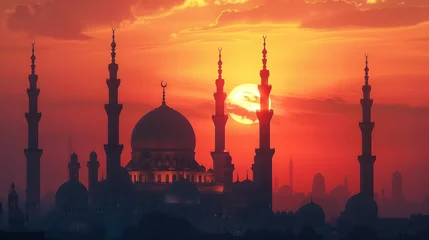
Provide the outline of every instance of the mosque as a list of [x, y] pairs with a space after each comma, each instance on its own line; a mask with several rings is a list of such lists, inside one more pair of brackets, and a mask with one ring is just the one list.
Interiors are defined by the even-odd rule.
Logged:
[[[40, 90], [37, 86], [38, 76], [35, 71], [35, 56], [33, 43], [29, 81], [30, 85], [27, 91], [29, 99], [29, 111], [25, 114], [28, 125], [28, 147], [24, 150], [27, 161], [26, 182], [26, 206], [25, 213], [18, 208], [18, 198], [13, 185], [9, 198], [9, 224], [18, 227], [37, 228], [43, 228], [52, 231], [68, 230], [75, 231], [86, 231], [95, 226], [105, 226], [110, 236], [117, 236], [125, 227], [136, 223], [143, 213], [154, 210], [165, 211], [169, 213], [196, 216], [200, 224], [210, 225], [210, 216], [221, 217], [223, 222], [231, 216], [254, 216], [242, 218], [246, 220], [253, 219], [267, 224], [263, 216], [272, 216], [272, 159], [275, 152], [270, 143], [270, 123], [273, 116], [273, 110], [269, 108], [269, 98], [272, 87], [268, 82], [270, 72], [267, 67], [266, 35], [264, 37], [260, 75], [261, 81], [258, 87], [260, 94], [260, 110], [256, 112], [259, 122], [259, 146], [255, 150], [254, 161], [252, 165], [253, 179], [233, 182], [234, 165], [230, 153], [225, 150], [225, 127], [228, 117], [225, 111], [226, 94], [224, 90], [225, 81], [222, 77], [222, 49], [219, 49], [218, 74], [214, 96], [215, 104], [215, 112], [212, 116], [215, 129], [214, 150], [210, 153], [213, 160], [213, 169], [207, 169], [198, 163], [195, 157], [196, 136], [192, 126], [185, 116], [171, 107], [166, 100], [166, 83], [161, 82], [162, 92], [162, 101], [160, 106], [145, 114], [136, 124], [131, 136], [132, 159], [123, 168], [120, 163], [123, 146], [119, 141], [121, 105], [118, 100], [120, 83], [116, 53], [115, 31], [113, 30], [111, 49], [111, 62], [108, 66], [109, 77], [106, 81], [109, 95], [108, 102], [105, 106], [108, 122], [108, 138], [104, 148], [106, 156], [106, 178], [99, 181], [99, 163], [96, 152], [92, 152], [86, 165], [88, 169], [88, 189], [79, 180], [79, 171], [81, 167], [77, 154], [73, 153], [68, 164], [69, 180], [61, 185], [55, 193], [55, 207], [47, 213], [40, 207], [40, 159], [43, 152], [38, 143], [38, 124], [42, 116], [38, 109], [38, 98]], [[368, 61], [366, 61], [365, 76], [365, 84], [362, 88], [363, 94], [361, 101], [363, 118], [359, 125], [362, 132], [362, 155], [358, 157], [361, 175], [360, 182], [360, 193], [351, 197], [347, 202], [342, 218], [346, 221], [370, 222], [378, 217], [378, 209], [373, 197], [373, 166], [375, 159], [371, 152], [371, 133], [375, 123], [371, 121], [371, 107], [373, 102], [370, 96], [371, 87], [368, 83]], [[325, 213], [319, 205], [311, 200], [294, 213], [284, 213], [281, 217], [316, 226], [323, 226], [325, 222]]]

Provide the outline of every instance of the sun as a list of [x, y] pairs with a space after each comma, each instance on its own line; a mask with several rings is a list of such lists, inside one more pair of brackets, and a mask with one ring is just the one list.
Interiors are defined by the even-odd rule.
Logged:
[[[236, 86], [228, 95], [226, 100], [227, 108], [232, 119], [241, 124], [255, 124], [259, 122], [256, 115], [256, 111], [260, 109], [260, 95], [257, 84], [247, 84], [249, 83]], [[269, 106], [271, 109], [271, 99], [269, 99]]]

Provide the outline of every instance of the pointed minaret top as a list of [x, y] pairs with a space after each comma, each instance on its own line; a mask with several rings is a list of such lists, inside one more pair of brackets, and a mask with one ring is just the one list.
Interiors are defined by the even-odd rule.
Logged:
[[247, 169], [246, 172], [246, 180], [249, 180], [248, 171]]
[[289, 167], [293, 167], [293, 161], [291, 156], [290, 158]]
[[165, 106], [166, 104], [166, 92], [165, 90], [167, 86], [167, 83], [164, 84], [162, 80], [161, 83], [161, 87], [163, 88], [162, 99], [162, 105]]
[[237, 172], [237, 177], [236, 182], [239, 182], [239, 174]]
[[35, 63], [36, 58], [35, 53], [35, 42], [30, 43], [32, 44], [32, 50], [31, 63], [32, 61], [31, 68], [32, 69], [31, 74], [33, 74], [34, 76], [35, 72], [35, 66], [36, 68]]
[[112, 40], [111, 47], [112, 51], [111, 53], [112, 63], [115, 63], [116, 59], [115, 60], [116, 56], [116, 51], [115, 53], [116, 49], [115, 34], [115, 30], [117, 29], [113, 28], [112, 29]]
[[15, 189], [15, 185], [14, 182], [12, 182], [11, 187], [12, 191], [13, 190]]
[[364, 70], [365, 72], [365, 85], [368, 85], [369, 75], [368, 59], [368, 56], [370, 55], [366, 54], [365, 57], [366, 61], [365, 62], [366, 65]]
[[263, 49], [262, 51], [263, 57], [262, 61], [263, 65], [263, 69], [266, 69], [267, 68], [266, 64], [267, 64], [266, 54], [267, 56], [266, 44], [266, 40], [267, 36], [265, 35], [261, 36], [263, 37]]
[[218, 79], [222, 79], [222, 63], [223, 65], [222, 58], [222, 48], [220, 48], [218, 49], [219, 53], [218, 69]]

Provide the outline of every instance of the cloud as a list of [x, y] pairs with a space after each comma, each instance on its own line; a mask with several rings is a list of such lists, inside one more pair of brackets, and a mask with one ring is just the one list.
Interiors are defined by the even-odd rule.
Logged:
[[7, 16], [6, 21], [7, 26], [12, 30], [25, 32], [31, 36], [47, 36], [59, 39], [86, 39], [91, 38], [83, 33], [85, 31], [95, 27], [118, 27], [125, 23], [132, 23], [136, 20], [136, 16], [148, 16], [166, 12], [176, 7], [183, 5], [190, 1], [180, 0], [120, 0], [54, 0], [44, 3], [37, 3], [17, 5]]
[[248, 10], [242, 11], [231, 9], [226, 9], [221, 13], [212, 27], [219, 27], [237, 24], [285, 23], [296, 23], [305, 28], [325, 29], [330, 28], [363, 27], [368, 28], [410, 26], [429, 21], [429, 2], [420, 0], [403, 1], [407, 3], [395, 0], [388, 0], [373, 4], [367, 4], [365, 0], [347, 1], [349, 0], [316, 0], [312, 1], [296, 0], [269, 0]]

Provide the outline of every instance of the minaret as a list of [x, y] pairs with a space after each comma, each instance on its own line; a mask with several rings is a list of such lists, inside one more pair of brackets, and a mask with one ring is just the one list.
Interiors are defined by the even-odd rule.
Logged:
[[88, 173], [88, 190], [90, 195], [92, 195], [94, 189], [98, 181], [98, 170], [100, 166], [98, 159], [97, 161], [98, 156], [97, 156], [96, 152], [92, 151], [90, 154], [90, 159], [87, 163]]
[[79, 181], [79, 173], [80, 167], [81, 167], [79, 162], [78, 161], [78, 156], [76, 153], [72, 153], [70, 157], [70, 161], [68, 165], [69, 173], [69, 180], [72, 181]]
[[109, 89], [109, 103], [105, 105], [105, 109], [107, 114], [108, 120], [108, 143], [104, 145], [106, 156], [106, 163], [107, 179], [117, 179], [121, 165], [121, 154], [123, 149], [123, 145], [119, 143], [119, 118], [123, 105], [118, 103], [118, 89], [120, 85], [121, 80], [117, 78], [118, 66], [116, 62], [116, 54], [115, 29], [112, 29], [111, 58], [111, 62], [108, 67], [109, 71], [109, 79], [105, 80]]
[[28, 78], [29, 80], [29, 87], [27, 90], [27, 94], [29, 98], [29, 111], [24, 114], [28, 124], [28, 147], [24, 151], [26, 158], [26, 211], [28, 219], [31, 220], [37, 219], [39, 214], [40, 196], [40, 160], [43, 150], [39, 148], [39, 122], [42, 115], [38, 110], [38, 98], [40, 90], [37, 86], [38, 76], [35, 72], [36, 65], [35, 64], [36, 57], [34, 52], [35, 50], [35, 43], [32, 43], [31, 69], [31, 73]]
[[260, 110], [256, 112], [259, 122], [259, 147], [255, 151], [254, 163], [252, 166], [254, 182], [255, 182], [259, 189], [259, 193], [261, 200], [262, 209], [272, 210], [272, 158], [276, 149], [270, 148], [270, 124], [273, 114], [273, 110], [269, 106], [270, 93], [272, 88], [272, 86], [268, 84], [268, 80], [270, 73], [267, 67], [267, 61], [266, 54], [267, 56], [266, 43], [266, 36], [262, 36], [264, 40], [262, 53], [263, 55], [262, 61], [263, 67], [260, 71], [261, 83], [258, 87], [260, 94]]
[[212, 117], [213, 122], [215, 126], [215, 151], [211, 152], [216, 182], [224, 184], [224, 192], [230, 192], [232, 187], [234, 166], [232, 163], [232, 159], [229, 152], [225, 151], [225, 127], [228, 117], [225, 113], [225, 104], [226, 94], [224, 91], [224, 86], [225, 82], [222, 76], [222, 64], [223, 64], [221, 56], [222, 50], [223, 49], [219, 48], [218, 73], [218, 77], [216, 81], [216, 91], [213, 96], [215, 100], [215, 113]]
[[289, 165], [289, 185], [293, 193], [293, 162], [291, 157]]
[[372, 198], [374, 197], [374, 163], [377, 157], [372, 155], [372, 131], [375, 124], [371, 120], [371, 107], [373, 103], [373, 99], [370, 98], [371, 87], [368, 82], [369, 78], [368, 55], [365, 55], [366, 59], [365, 76], [365, 83], [362, 87], [363, 97], [360, 101], [362, 108], [362, 122], [359, 123], [362, 135], [362, 155], [358, 157], [360, 165], [360, 192]]

